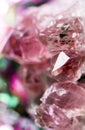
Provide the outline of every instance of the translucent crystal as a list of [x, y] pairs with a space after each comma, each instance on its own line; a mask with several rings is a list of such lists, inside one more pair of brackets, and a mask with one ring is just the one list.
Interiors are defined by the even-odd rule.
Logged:
[[[34, 64], [25, 66], [21, 66], [19, 70], [18, 71], [19, 76], [21, 80], [22, 82], [23, 80], [23, 85], [25, 86], [28, 96], [30, 100], [35, 100], [37, 97], [37, 99], [40, 103], [39, 99], [40, 97], [49, 86], [50, 85], [56, 80], [54, 79], [53, 79], [50, 77], [48, 72], [47, 69], [49, 70], [48, 64], [47, 63], [43, 63], [41, 64]], [[20, 74], [22, 73], [23, 75]]]
[[[48, 5], [44, 5], [38, 8], [33, 8], [23, 14], [21, 21], [17, 25], [8, 40], [3, 52], [7, 57], [12, 58], [16, 60], [21, 63], [22, 67], [19, 73], [21, 79], [23, 79], [25, 85], [28, 90], [28, 95], [34, 99], [40, 96], [45, 91], [45, 95], [41, 98], [42, 104], [37, 108], [36, 113], [37, 121], [39, 125], [45, 128], [50, 128], [56, 130], [76, 130], [74, 129], [80, 130], [84, 129], [85, 119], [85, 91], [84, 84], [77, 83], [81, 76], [81, 75], [85, 73], [84, 69], [85, 63], [85, 29], [84, 24], [85, 20], [84, 16], [80, 14], [81, 6], [77, 2], [67, 9], [65, 9], [65, 3], [57, 6], [57, 2], [53, 2], [53, 4], [49, 3]], [[26, 69], [25, 73], [23, 68]], [[50, 84], [53, 84], [50, 88]], [[22, 76], [20, 72], [22, 72]], [[68, 3], [70, 2], [65, 1]], [[23, 92], [25, 91], [20, 91]], [[17, 93], [20, 94], [22, 93]]]
[[[64, 129], [68, 130], [70, 129], [74, 130], [74, 126], [76, 129], [78, 126], [82, 126], [83, 119], [85, 115], [85, 100], [84, 96], [85, 94], [85, 90], [82, 86], [82, 85], [75, 83], [68, 82], [64, 83], [57, 83], [53, 84], [50, 88], [47, 89], [43, 97], [41, 98], [42, 102], [42, 103], [38, 109], [37, 107], [37, 113], [36, 115], [38, 120], [37, 121], [40, 125], [46, 128], [47, 127], [57, 130], [55, 129]], [[81, 117], [81, 125], [78, 118]], [[75, 120], [77, 124], [75, 126]], [[82, 127], [78, 129], [81, 130]]]
[[[64, 65], [60, 66], [60, 68], [55, 69], [55, 70], [54, 74], [52, 71], [52, 74], [55, 78], [57, 81], [76, 81], [81, 77], [82, 73], [81, 68], [82, 70], [82, 66], [84, 63], [84, 53], [79, 53], [79, 54], [74, 51], [64, 51], [64, 55], [65, 54], [70, 58], [68, 60]], [[56, 67], [58, 63], [59, 65], [59, 62], [63, 61], [63, 59], [65, 58], [61, 57], [61, 61], [59, 60], [57, 64], [56, 62]]]
[[15, 59], [17, 59], [22, 63], [34, 63], [42, 61], [40, 60], [44, 61], [47, 60], [45, 59], [50, 57], [50, 54], [43, 44], [42, 44], [40, 40], [33, 36], [31, 35], [33, 34], [29, 34], [29, 30], [25, 31], [24, 29], [23, 31], [15, 30], [11, 37], [10, 38], [8, 42], [11, 44], [7, 45], [6, 50], [5, 48], [5, 53], [11, 57]]
[[[84, 50], [84, 45], [85, 43], [84, 38], [84, 34], [83, 27], [81, 23], [82, 19], [77, 17], [61, 19], [55, 19], [55, 23], [52, 24], [51, 27], [47, 27], [42, 33], [42, 29], [38, 29], [38, 26], [36, 25], [36, 21], [38, 21], [37, 16], [36, 18], [33, 16], [32, 18], [29, 14], [27, 18], [27, 15], [22, 21], [19, 26], [21, 26], [21, 29], [17, 26], [13, 33], [10, 37], [7, 43], [5, 49], [4, 47], [3, 53], [7, 56], [14, 59], [23, 64], [35, 64], [39, 65], [40, 63], [41, 67], [43, 63], [44, 67], [47, 63], [48, 64], [46, 69], [48, 70], [49, 67], [49, 72], [51, 72], [58, 56], [61, 51], [63, 51], [67, 54], [66, 55], [70, 57], [70, 60], [65, 65], [60, 68], [62, 70], [58, 70], [62, 73], [58, 76], [57, 80], [64, 80], [64, 78], [67, 78], [67, 80], [71, 79], [75, 80], [79, 79], [81, 75], [80, 71], [79, 71], [81, 66], [83, 63], [84, 55], [85, 57]], [[33, 23], [33, 18], [35, 19], [34, 22]], [[73, 63], [74, 62], [74, 66], [72, 65]], [[74, 60], [74, 58], [75, 59], [75, 63]], [[49, 64], [48, 62], [49, 59]]]

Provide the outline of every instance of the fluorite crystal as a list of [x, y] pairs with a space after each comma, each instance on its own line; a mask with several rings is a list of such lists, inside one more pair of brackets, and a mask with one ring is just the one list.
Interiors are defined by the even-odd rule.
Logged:
[[[63, 65], [61, 67], [60, 65], [58, 69], [57, 67], [53, 73], [52, 71], [52, 75], [56, 78], [57, 81], [77, 81], [80, 77], [82, 74], [82, 73], [81, 69], [83, 64], [84, 64], [84, 60], [85, 58], [84, 54], [78, 53], [75, 52], [75, 51], [69, 50], [71, 51], [64, 51], [64, 53], [69, 57], [68, 61]], [[62, 59], [63, 62], [63, 57], [62, 55], [60, 60], [56, 62], [56, 65], [60, 63]]]
[[[62, 67], [60, 71], [62, 73], [57, 77], [60, 77], [59, 80], [64, 80], [65, 77], [67, 81], [68, 80], [70, 79], [77, 80], [80, 76], [81, 74], [78, 75], [79, 70], [84, 61], [85, 56], [84, 49], [84, 44], [85, 42], [83, 36], [84, 38], [83, 28], [79, 18], [74, 18], [70, 19], [70, 21], [67, 19], [56, 20], [56, 23], [58, 24], [54, 24], [50, 27], [45, 29], [43, 33], [42, 31], [37, 29], [36, 25], [33, 25], [37, 23], [36, 22], [32, 23], [31, 24], [32, 18], [30, 22], [29, 18], [30, 16], [29, 14], [28, 19], [26, 16], [24, 22], [21, 22], [21, 26], [23, 23], [23, 29], [16, 29], [19, 27], [16, 27], [16, 28], [11, 36], [8, 41], [8, 43], [5, 48], [3, 52], [8, 56], [11, 58], [18, 60], [20, 63], [25, 64], [29, 64], [27, 65], [33, 64], [39, 66], [43, 66], [48, 67], [44, 69], [48, 70], [49, 67], [49, 72], [53, 70], [52, 69], [55, 63], [57, 58], [61, 51], [62, 51], [70, 58], [67, 63], [63, 66]], [[74, 62], [74, 66], [72, 65], [73, 63]], [[59, 25], [63, 24], [62, 25], [62, 26]], [[28, 28], [25, 27], [28, 26]], [[28, 24], [27, 22], [28, 20]], [[66, 71], [67, 69], [67, 73]]]
[[[63, 82], [65, 83], [57, 83], [53, 84], [50, 88], [47, 89], [44, 95], [41, 99], [43, 103], [41, 104], [39, 108], [37, 108], [37, 113], [38, 123], [42, 126], [46, 128], [47, 127], [57, 130], [56, 129], [74, 130], [74, 127], [77, 128], [79, 124], [79, 118], [81, 118], [81, 123], [83, 123], [83, 121], [85, 114], [85, 100], [84, 96], [85, 94], [85, 90], [82, 86], [81, 84], [68, 82]], [[76, 125], [75, 123], [76, 120]]]
[[[50, 54], [43, 44], [41, 42], [38, 38], [37, 40], [37, 35], [36, 37], [32, 36], [30, 36], [34, 34], [30, 34], [31, 32], [29, 34], [29, 30], [15, 30], [11, 37], [10, 38], [8, 42], [11, 44], [7, 45], [5, 52], [12, 57], [16, 59], [17, 57], [18, 61], [19, 59], [21, 63], [34, 63], [42, 61], [42, 62], [46, 60], [47, 58], [51, 57]], [[30, 26], [32, 26], [31, 24]], [[33, 31], [33, 28], [32, 29]]]
[[[19, 76], [21, 80], [22, 82], [23, 80], [23, 84], [26, 88], [26, 90], [28, 94], [29, 99], [31, 100], [35, 100], [37, 98], [38, 101], [40, 97], [43, 93], [44, 93], [45, 89], [49, 87], [49, 85], [51, 85], [55, 80], [56, 79], [52, 79], [49, 75], [48, 71], [47, 70], [47, 64], [45, 63], [43, 64], [38, 64], [38, 65], [36, 64], [24, 66], [20, 67], [20, 69], [18, 71]], [[20, 74], [22, 73], [23, 75]]]
[[3, 52], [7, 57], [12, 58], [16, 60], [20, 63], [22, 67], [19, 71], [19, 76], [24, 82], [23, 86], [25, 86], [28, 91], [28, 95], [34, 99], [40, 96], [45, 91], [44, 95], [41, 99], [41, 105], [37, 108], [36, 113], [37, 121], [42, 127], [57, 130], [76, 130], [74, 129], [80, 130], [84, 129], [85, 119], [85, 85], [83, 82], [82, 84], [78, 82], [81, 76], [85, 73], [84, 69], [85, 63], [85, 40], [84, 19], [81, 15], [77, 15], [76, 9], [77, 10], [81, 8], [75, 9], [75, 4], [70, 8], [60, 13], [59, 12], [60, 9], [56, 10], [55, 2], [51, 5], [44, 5], [38, 8], [33, 8], [29, 9], [29, 11], [24, 13], [21, 19], [22, 19], [16, 26], [12, 34], [9, 38]]

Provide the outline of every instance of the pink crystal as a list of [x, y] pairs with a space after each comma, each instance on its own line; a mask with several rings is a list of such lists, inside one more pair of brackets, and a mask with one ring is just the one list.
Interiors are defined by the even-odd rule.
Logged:
[[[82, 27], [80, 20], [81, 22], [81, 18], [77, 18], [73, 17], [75, 18], [70, 18], [70, 20], [67, 18], [58, 20], [57, 18], [55, 22], [51, 27], [46, 28], [43, 32], [41, 32], [40, 36], [41, 40], [45, 43], [47, 43], [48, 47], [51, 46], [51, 49], [54, 49], [54, 51], [58, 50], [59, 52], [59, 50], [76, 49], [77, 45], [76, 47], [76, 44], [80, 44], [78, 40], [80, 40], [80, 35], [82, 34], [83, 36], [83, 25]], [[41, 35], [42, 34], [44, 35]]]
[[[8, 45], [5, 51], [7, 54], [8, 55], [11, 57], [19, 59], [20, 62], [21, 60], [21, 63], [31, 63], [35, 62], [33, 63], [40, 62], [42, 59], [42, 62], [46, 60], [48, 58], [50, 58], [50, 54], [47, 49], [46, 49], [44, 45], [42, 45], [42, 43], [36, 38], [31, 36], [30, 37], [28, 33], [29, 33], [28, 31], [26, 32], [15, 31], [13, 35], [11, 36], [9, 41], [7, 42], [10, 42], [10, 45]], [[20, 36], [20, 35], [24, 35], [25, 36]]]
[[[46, 128], [50, 128], [56, 130], [82, 130], [84, 122], [85, 114], [85, 91], [84, 84], [77, 83], [81, 76], [85, 71], [82, 71], [85, 65], [85, 36], [83, 23], [83, 19], [81, 16], [75, 15], [75, 5], [70, 8], [66, 11], [59, 14], [60, 7], [58, 7], [58, 10], [55, 9], [56, 4], [45, 5], [38, 8], [33, 8], [23, 14], [22, 20], [18, 23], [8, 41], [3, 51], [5, 55], [16, 60], [21, 63], [22, 66], [21, 71], [23, 75], [21, 77], [21, 73], [19, 73], [21, 79], [23, 79], [25, 85], [28, 90], [28, 95], [34, 99], [40, 96], [45, 91], [45, 95], [41, 98], [42, 104], [37, 108], [36, 113], [37, 121], [42, 127]], [[61, 57], [62, 63], [60, 65], [61, 60], [57, 62], [58, 67], [56, 67], [55, 64], [58, 59], [62, 51], [67, 57], [64, 64], [63, 56]], [[23, 68], [27, 69], [26, 70], [25, 75], [23, 72]], [[55, 67], [55, 74], [52, 71], [54, 67]]]
[[[64, 51], [64, 52], [69, 58], [69, 60], [57, 70], [55, 70], [55, 75], [54, 76], [57, 81], [76, 81], [81, 77], [82, 73], [81, 68], [82, 68], [82, 64], [84, 64], [84, 59], [85, 57], [83, 52], [78, 54], [79, 53], [75, 53], [77, 52], [70, 50], [72, 51]], [[57, 76], [56, 74], [57, 72]], [[63, 60], [63, 57], [62, 58]]]
[[[19, 76], [21, 80], [21, 82], [22, 80], [24, 84], [22, 85], [26, 87], [27, 92], [30, 99], [31, 100], [35, 100], [37, 97], [39, 101], [39, 98], [44, 92], [48, 86], [52, 84], [55, 80], [56, 79], [51, 79], [53, 78], [49, 77], [49, 74], [47, 70], [47, 65], [48, 67], [47, 63], [42, 63], [44, 64], [33, 64], [25, 66], [21, 66], [19, 70], [18, 71]], [[20, 74], [22, 73], [23, 75]]]
[[77, 117], [80, 116], [81, 118], [85, 116], [84, 114], [85, 100], [84, 96], [85, 94], [85, 89], [83, 89], [82, 85], [75, 83], [68, 82], [66, 83], [57, 83], [53, 84], [50, 88], [47, 89], [44, 95], [41, 100], [42, 100], [42, 103], [38, 109], [37, 107], [37, 114], [38, 122], [41, 126], [46, 128], [47, 127], [51, 128], [56, 130], [57, 128], [58, 127], [62, 129], [70, 129], [74, 130], [73, 127], [76, 118], [77, 122], [77, 126], [79, 125]]
[[[75, 17], [69, 20], [68, 18], [64, 19], [56, 20], [55, 18], [55, 23], [50, 27], [46, 28], [43, 32], [36, 24], [38, 20], [37, 17], [35, 18], [35, 16], [31, 17], [29, 14], [27, 18], [27, 16], [23, 19], [21, 23], [20, 22], [21, 29], [17, 26], [13, 33], [9, 39], [7, 44], [3, 51], [3, 53], [7, 56], [14, 59], [23, 64], [38, 64], [36, 65], [42, 64], [48, 64], [47, 70], [48, 70], [49, 67], [49, 72], [51, 72], [57, 58], [60, 52], [63, 51], [70, 57], [70, 59], [66, 65], [59, 69], [63, 70], [61, 74], [59, 75], [57, 79], [62, 81], [66, 79], [64, 79], [65, 77], [68, 81], [70, 79], [75, 80], [79, 79], [81, 75], [79, 72], [80, 68], [83, 63], [83, 60], [85, 55], [83, 46], [85, 42], [83, 36], [84, 36], [83, 31], [83, 27], [80, 21], [83, 19]], [[74, 66], [72, 65], [75, 59]], [[32, 21], [34, 17], [35, 21], [34, 19], [34, 22]], [[37, 16], [38, 14], [36, 13], [37, 12], [35, 12]], [[49, 64], [48, 63], [48, 59], [49, 60]], [[45, 17], [47, 16], [42, 16]]]

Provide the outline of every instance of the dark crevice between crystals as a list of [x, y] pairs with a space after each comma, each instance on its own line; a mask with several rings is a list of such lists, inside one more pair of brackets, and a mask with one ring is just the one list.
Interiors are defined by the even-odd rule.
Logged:
[[34, 2], [30, 1], [32, 2], [28, 2], [24, 4], [23, 3], [23, 8], [25, 8], [25, 9], [31, 6], [41, 6], [41, 5], [46, 3], [50, 1], [51, 0], [42, 0], [39, 2]]
[[78, 82], [83, 83], [85, 83], [85, 74], [83, 74], [78, 81]]
[[60, 36], [60, 38], [62, 38], [66, 36], [68, 36], [68, 34], [59, 34]]

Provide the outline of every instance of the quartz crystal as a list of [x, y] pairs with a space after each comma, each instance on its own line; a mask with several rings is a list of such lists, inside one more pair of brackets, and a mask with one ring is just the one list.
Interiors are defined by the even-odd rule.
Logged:
[[79, 122], [79, 121], [83, 124], [85, 113], [85, 100], [84, 96], [85, 94], [85, 90], [82, 86], [81, 84], [68, 82], [63, 82], [65, 83], [56, 83], [52, 85], [52, 86], [47, 89], [45, 93], [41, 99], [42, 103], [38, 109], [37, 107], [37, 115], [38, 120], [37, 120], [39, 124], [45, 128], [48, 127], [57, 130], [57, 129], [60, 130], [60, 129], [71, 130], [69, 129], [73, 130], [78, 128], [78, 125], [81, 126], [81, 129], [78, 130], [81, 130], [82, 128], [82, 126]]
[[[55, 15], [52, 11], [49, 15], [48, 13], [48, 9], [45, 13], [42, 8], [46, 8], [45, 6], [41, 7], [29, 11], [29, 13], [27, 12], [24, 13], [21, 22], [18, 24], [16, 26], [13, 32], [9, 38], [4, 49], [3, 48], [3, 53], [7, 56], [11, 58], [16, 60], [22, 64], [22, 65], [25, 64], [29, 66], [30, 64], [33, 65], [37, 64], [38, 66], [42, 66], [43, 63], [44, 67], [47, 63], [46, 73], [48, 71], [48, 67], [49, 69], [50, 74], [52, 70], [60, 52], [63, 51], [69, 58], [68, 62], [60, 67], [58, 70], [55, 70], [55, 75], [56, 75], [59, 74], [57, 80], [62, 80], [60, 81], [72, 79], [74, 81], [80, 78], [82, 72], [79, 71], [81, 66], [83, 65], [85, 56], [85, 51], [84, 53], [85, 47], [84, 31], [83, 26], [83, 18], [79, 16], [72, 16], [70, 17], [68, 16], [66, 11], [60, 14], [55, 13]], [[40, 10], [41, 10], [44, 12], [40, 14]], [[50, 8], [54, 5], [50, 5], [52, 6], [48, 8]], [[73, 63], [74, 62], [74, 65], [72, 65]], [[54, 76], [54, 77], [55, 78], [57, 76]], [[63, 16], [66, 15], [65, 17]]]
[[[13, 59], [21, 63], [21, 67], [18, 72], [20, 77], [24, 83], [21, 84], [27, 88], [29, 97], [32, 97], [32, 101], [33, 100], [40, 96], [44, 93], [43, 97], [41, 99], [41, 103], [36, 110], [36, 120], [38, 124], [44, 128], [49, 128], [55, 130], [84, 130], [85, 124], [85, 84], [78, 81], [84, 73], [85, 74], [84, 68], [85, 64], [85, 26], [84, 28], [85, 19], [82, 13], [81, 6], [79, 5], [80, 0], [67, 9], [61, 5], [62, 9], [58, 6], [56, 1], [50, 3], [39, 7], [29, 9], [24, 12], [19, 22], [15, 27], [11, 35], [7, 41], [5, 48], [3, 50], [3, 54], [8, 57]], [[83, 0], [81, 2], [83, 4]]]

